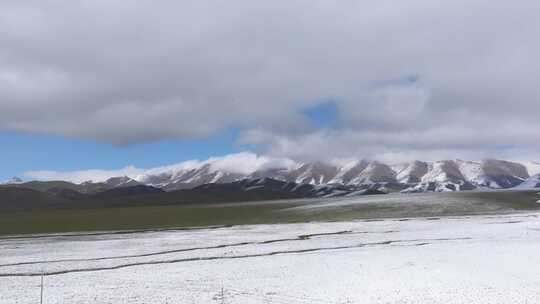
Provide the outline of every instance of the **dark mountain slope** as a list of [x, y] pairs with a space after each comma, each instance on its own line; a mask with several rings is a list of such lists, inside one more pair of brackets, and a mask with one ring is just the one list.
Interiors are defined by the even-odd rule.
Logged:
[[47, 192], [51, 190], [56, 191], [59, 189], [64, 189], [76, 191], [85, 194], [89, 194], [98, 193], [112, 188], [114, 187], [105, 183], [95, 183], [87, 182], [80, 184], [75, 184], [70, 182], [62, 181], [31, 181], [29, 182], [14, 184], [8, 184], [0, 185], [0, 188], [6, 187], [13, 188], [15, 187], [20, 188], [30, 189], [42, 192]]
[[19, 185], [15, 186], [2, 186], [0, 194], [0, 211], [21, 211], [28, 210], [70, 208], [82, 208], [87, 209], [109, 207], [144, 206], [209, 203], [218, 203], [307, 198], [333, 196], [379, 194], [383, 192], [359, 191], [364, 189], [340, 185], [326, 185], [322, 186], [281, 181], [269, 178], [248, 179], [230, 183], [216, 183], [206, 184], [193, 188], [166, 192], [160, 189], [149, 186], [140, 185], [110, 189], [94, 194], [87, 194], [76, 191], [68, 184], [68, 188], [54, 187], [43, 187], [44, 191], [25, 188]]
[[143, 195], [164, 193], [165, 191], [154, 187], [142, 185], [137, 185], [133, 186], [128, 186], [106, 190], [90, 196], [91, 199], [108, 199], [122, 197]]
[[38, 209], [49, 209], [64, 208], [70, 205], [70, 201], [66, 199], [47, 192], [41, 192], [36, 190], [17, 187], [0, 187], [0, 211], [4, 212], [11, 211], [28, 211]]

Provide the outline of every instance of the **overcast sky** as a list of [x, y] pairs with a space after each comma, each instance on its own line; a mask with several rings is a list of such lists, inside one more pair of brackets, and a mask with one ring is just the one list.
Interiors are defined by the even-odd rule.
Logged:
[[[524, 0], [518, 2], [469, 0], [435, 1], [430, 0], [316, 1], [276, 0], [272, 1], [230, 0], [164, 1], [94, 0], [88, 1], [4, 0], [0, 2], [0, 132], [19, 135], [32, 134], [112, 145], [114, 149], [169, 140], [188, 143], [192, 140], [206, 140], [232, 131], [236, 135], [225, 145], [246, 147], [259, 153], [301, 159], [326, 159], [350, 157], [378, 158], [383, 160], [496, 157], [518, 159], [539, 159], [540, 147], [540, 2]], [[108, 157], [97, 150], [95, 157]], [[48, 164], [35, 163], [36, 170]]]

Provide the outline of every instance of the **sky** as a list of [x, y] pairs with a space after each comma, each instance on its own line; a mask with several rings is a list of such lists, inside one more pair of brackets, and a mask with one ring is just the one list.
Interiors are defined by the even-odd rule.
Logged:
[[346, 0], [342, 1], [300, 0], [253, 1], [247, 0], [150, 1], [146, 0], [95, 0], [89, 1], [5, 0], [0, 3], [0, 181], [13, 176], [36, 178], [30, 173], [41, 170], [62, 172], [94, 169], [151, 168], [193, 159], [203, 159], [249, 151], [262, 155], [300, 160], [329, 160], [341, 158], [367, 158], [393, 162], [412, 160], [504, 158], [518, 160], [540, 160], [540, 40], [539, 2], [528, 0], [513, 2], [478, 0], [435, 1], [427, 0]]

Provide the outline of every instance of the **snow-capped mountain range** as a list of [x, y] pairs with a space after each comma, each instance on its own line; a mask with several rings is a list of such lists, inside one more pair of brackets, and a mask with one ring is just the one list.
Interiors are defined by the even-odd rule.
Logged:
[[387, 164], [377, 161], [362, 160], [349, 162], [341, 165], [321, 162], [305, 163], [284, 163], [280, 166], [263, 166], [251, 172], [240, 172], [236, 170], [226, 170], [217, 168], [210, 162], [197, 167], [187, 168], [178, 168], [156, 173], [147, 173], [133, 178], [137, 182], [169, 190], [188, 188], [208, 183], [224, 183], [244, 179], [269, 178], [301, 184], [323, 185], [328, 184], [355, 185], [362, 185], [379, 188], [388, 187], [405, 192], [446, 191], [472, 190], [477, 188], [494, 189], [504, 189], [531, 184], [532, 177], [540, 172], [540, 167], [537, 163], [523, 164], [501, 160], [487, 159], [479, 162], [456, 160], [450, 160], [430, 162], [414, 161], [402, 164], [394, 165]]
[[480, 161], [446, 160], [430, 162], [414, 161], [397, 164], [387, 164], [379, 161], [359, 160], [324, 162], [296, 162], [289, 159], [278, 159], [245, 152], [222, 157], [212, 158], [205, 161], [188, 161], [175, 165], [145, 170], [131, 170], [136, 172], [122, 176], [113, 176], [105, 180], [95, 180], [91, 182], [104, 182], [111, 187], [123, 187], [141, 184], [158, 188], [168, 191], [191, 188], [205, 184], [216, 183], [228, 183], [241, 180], [267, 178], [300, 184], [359, 186], [366, 189], [375, 189], [390, 192], [398, 192], [456, 191], [482, 189], [534, 188], [540, 186], [540, 162], [520, 163], [502, 160], [488, 159]]

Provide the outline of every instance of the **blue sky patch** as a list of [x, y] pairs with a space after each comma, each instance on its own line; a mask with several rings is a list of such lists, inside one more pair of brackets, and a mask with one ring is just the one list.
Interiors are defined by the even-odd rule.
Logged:
[[336, 102], [332, 100], [328, 100], [318, 104], [317, 105], [303, 110], [302, 114], [306, 116], [312, 123], [318, 127], [323, 128], [327, 128], [336, 126], [339, 121], [339, 110]]
[[0, 182], [15, 176], [19, 176], [26, 171], [41, 170], [69, 171], [91, 169], [117, 169], [132, 165], [142, 168], [149, 168], [159, 166], [168, 165], [190, 159], [205, 159], [212, 156], [241, 152], [241, 147], [235, 144], [239, 130], [231, 129], [208, 138], [183, 140], [164, 140], [155, 142], [135, 144], [120, 146], [88, 140], [72, 139], [57, 136], [26, 134], [14, 132], [0, 132], [0, 141], [2, 145], [2, 157], [0, 161]]

